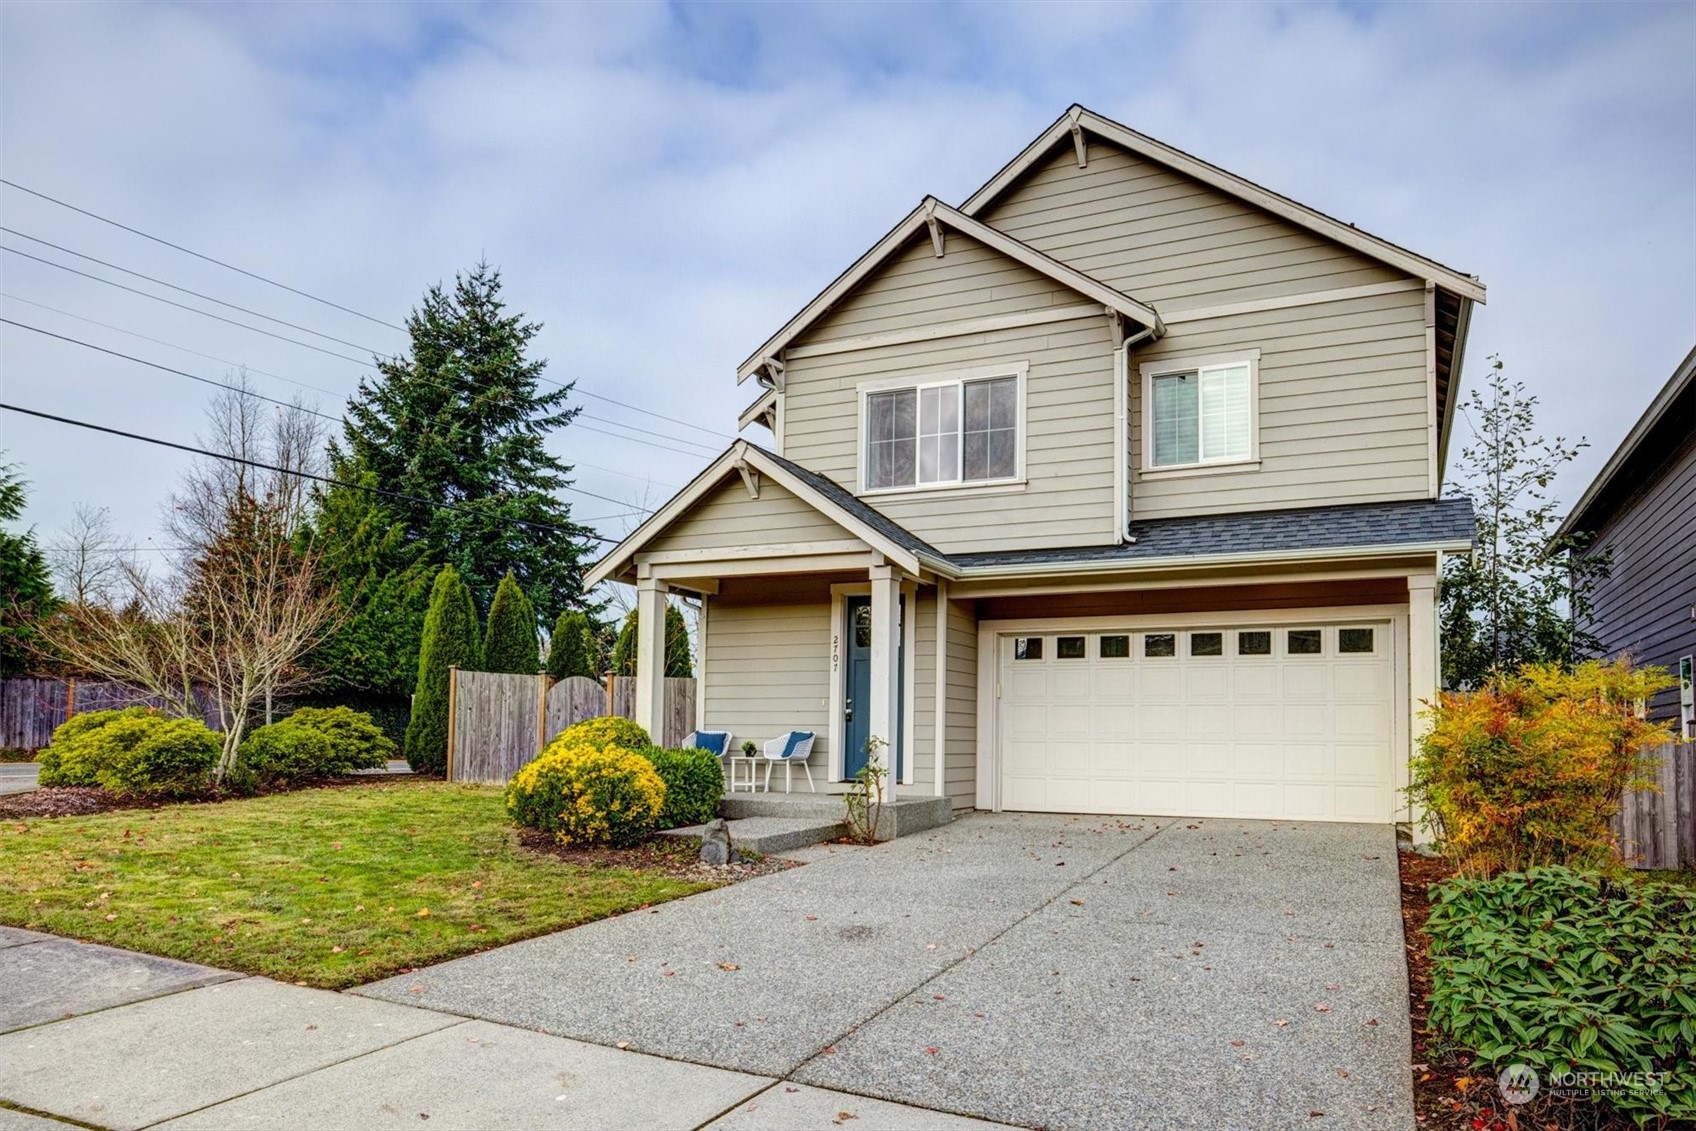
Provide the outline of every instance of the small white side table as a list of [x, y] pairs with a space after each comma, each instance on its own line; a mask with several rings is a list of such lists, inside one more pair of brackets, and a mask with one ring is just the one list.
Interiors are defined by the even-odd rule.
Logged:
[[[735, 793], [740, 786], [745, 785], [749, 792], [757, 792], [758, 780], [757, 767], [761, 759], [757, 756], [748, 756], [734, 753], [729, 759], [730, 775], [730, 792]], [[746, 767], [745, 781], [743, 774], [739, 771], [739, 767]]]

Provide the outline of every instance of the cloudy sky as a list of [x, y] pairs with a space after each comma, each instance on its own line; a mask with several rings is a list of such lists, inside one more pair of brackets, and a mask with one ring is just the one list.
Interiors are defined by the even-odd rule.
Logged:
[[[1542, 397], [1545, 425], [1595, 445], [1559, 488], [1572, 500], [1696, 339], [1696, 5], [1028, 5], [84, 5], [11, 3], [0, 7], [0, 176], [354, 310], [350, 315], [0, 185], [2, 317], [220, 381], [242, 364], [270, 396], [305, 393], [333, 416], [375, 352], [401, 349], [397, 324], [424, 288], [483, 258], [503, 269], [511, 302], [547, 326], [539, 344], [552, 377], [660, 416], [583, 396], [584, 416], [555, 445], [578, 469], [575, 514], [617, 535], [635, 508], [660, 502], [726, 443], [749, 393], [733, 379], [742, 358], [928, 192], [958, 203], [1074, 101], [1485, 280], [1491, 299], [1474, 320], [1467, 379], [1496, 352]], [[206, 386], [10, 325], [0, 325], [0, 384], [10, 402], [187, 442], [200, 430]], [[27, 519], [49, 537], [79, 501], [107, 507], [137, 546], [158, 539], [160, 509], [187, 456], [0, 413], [0, 444], [34, 484]], [[311, 349], [139, 296], [15, 253], [46, 259], [309, 344]], [[78, 258], [73, 251], [254, 311], [242, 314]]]

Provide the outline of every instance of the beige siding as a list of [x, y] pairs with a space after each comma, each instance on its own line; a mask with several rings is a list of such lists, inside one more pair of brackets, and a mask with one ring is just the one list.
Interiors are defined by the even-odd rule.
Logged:
[[973, 808], [976, 802], [977, 744], [978, 648], [976, 619], [970, 602], [949, 601], [948, 605], [947, 628], [948, 653], [946, 763], [945, 787], [953, 808]]
[[751, 545], [838, 541], [854, 537], [851, 533], [795, 495], [770, 480], [762, 482], [759, 499], [750, 498], [739, 475], [732, 475], [656, 538], [643, 547], [643, 552], [729, 548]]
[[820, 599], [781, 604], [741, 604], [733, 600], [713, 600], [709, 610], [706, 644], [705, 729], [729, 730], [737, 747], [746, 739], [760, 744], [791, 729], [811, 730], [818, 736], [809, 762], [816, 783], [823, 785], [829, 766], [829, 601], [827, 589]]
[[980, 218], [995, 227], [1167, 313], [1184, 308], [1377, 283], [1403, 278], [1398, 272], [1230, 196], [1100, 140], [1091, 139], [1087, 168], [1078, 169], [1071, 145], [1062, 146]]
[[914, 670], [912, 709], [913, 713], [913, 748], [908, 752], [913, 764], [912, 784], [901, 789], [902, 794], [928, 796], [934, 793], [934, 768], [936, 621], [935, 589], [927, 587], [917, 592], [914, 652], [911, 662]]
[[1175, 325], [1165, 339], [1135, 351], [1132, 367], [1159, 360], [1259, 347], [1259, 467], [1191, 475], [1144, 474], [1141, 381], [1136, 379], [1132, 403], [1132, 513], [1137, 519], [1417, 498], [1428, 495], [1428, 422], [1423, 293], [1414, 291]]
[[[1027, 364], [1026, 482], [1020, 489], [993, 493], [943, 489], [914, 496], [882, 495], [867, 498], [881, 511], [946, 553], [1053, 546], [1097, 545], [1112, 541], [1112, 342], [1106, 316], [790, 360], [784, 407], [784, 455], [854, 491], [859, 481], [859, 384], [900, 377], [921, 377], [1020, 363]], [[1043, 289], [1004, 278], [1008, 268], [1025, 269], [951, 234], [945, 259], [934, 259], [927, 242], [892, 266], [891, 271], [922, 268], [929, 281], [908, 297], [923, 307], [918, 314], [888, 300], [887, 274], [875, 278], [804, 342], [1006, 312], [1014, 302], [1019, 309], [1082, 303], [1082, 297], [1043, 280]], [[985, 286], [972, 285], [979, 272], [991, 277]], [[1006, 300], [989, 297], [1008, 289], [1016, 293]]]

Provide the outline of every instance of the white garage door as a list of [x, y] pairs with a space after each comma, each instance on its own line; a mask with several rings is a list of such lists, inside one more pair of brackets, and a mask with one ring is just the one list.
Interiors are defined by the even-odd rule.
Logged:
[[1387, 822], [1392, 819], [1393, 668], [1391, 626], [1377, 622], [1151, 630], [1054, 631], [1001, 638], [999, 726], [1002, 808], [1011, 810]]

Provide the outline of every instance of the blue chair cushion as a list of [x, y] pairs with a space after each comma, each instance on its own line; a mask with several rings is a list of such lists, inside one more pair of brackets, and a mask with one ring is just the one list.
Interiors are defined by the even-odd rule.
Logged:
[[795, 756], [801, 745], [813, 736], [813, 732], [799, 731], [790, 731], [781, 757], [787, 759]]
[[708, 751], [718, 757], [723, 758], [728, 737], [728, 732], [695, 731], [686, 744]]

